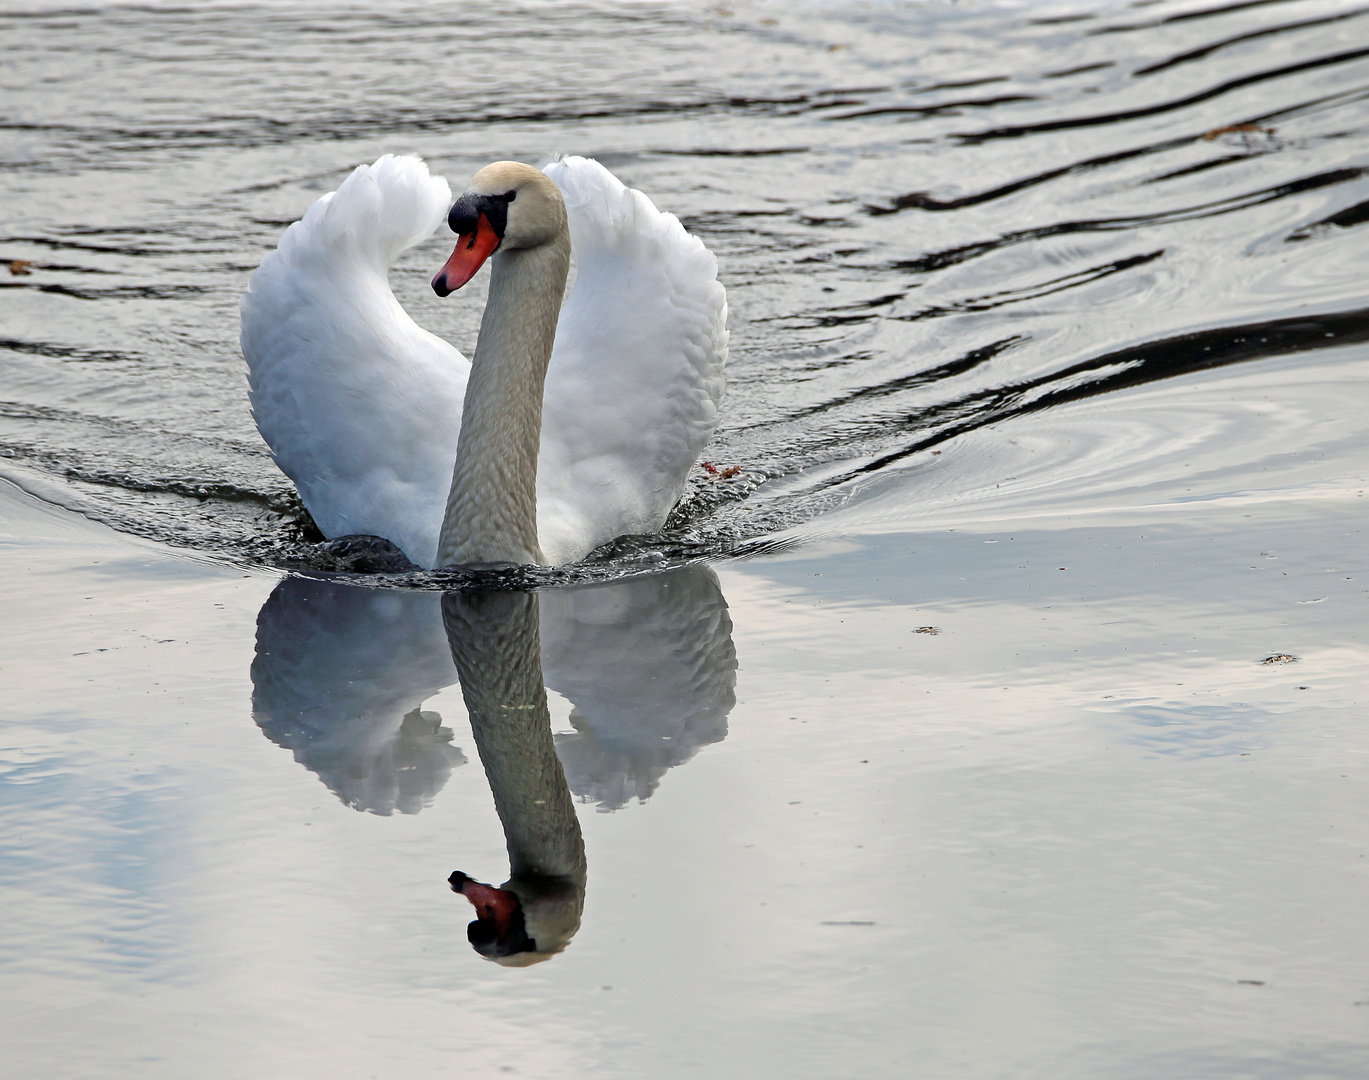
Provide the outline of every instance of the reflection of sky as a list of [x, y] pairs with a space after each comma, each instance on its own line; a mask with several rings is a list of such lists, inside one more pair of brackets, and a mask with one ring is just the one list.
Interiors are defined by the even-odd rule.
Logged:
[[[6, 638], [3, 742], [16, 765], [0, 792], [3, 906], [0, 1027], [8, 1060], [39, 1063], [32, 1075], [227, 1076], [423, 1075], [459, 1057], [473, 1074], [684, 1076], [691, 1058], [712, 1075], [765, 1075], [779, 1063], [796, 1076], [902, 1075], [883, 1047], [924, 1055], [936, 1075], [1011, 1075], [1124, 1076], [1353, 1076], [1366, 999], [1361, 860], [1364, 843], [1363, 657], [1345, 645], [1345, 608], [1282, 605], [1281, 586], [1252, 591], [1234, 531], [1167, 537], [1157, 560], [1109, 573], [1102, 554], [1083, 588], [1053, 567], [1019, 572], [1003, 538], [963, 535], [881, 537], [866, 565], [844, 554], [733, 564], [722, 569], [742, 670], [727, 738], [696, 757], [639, 812], [581, 815], [593, 873], [585, 926], [562, 964], [513, 981], [472, 956], [444, 878], [454, 868], [500, 865], [506, 842], [478, 768], [460, 768], [424, 813], [384, 818], [347, 809], [249, 720], [255, 619], [274, 583], [163, 554], [145, 576], [133, 560], [117, 573], [64, 554], [59, 574], [25, 575], [29, 555], [10, 561], [5, 598], [23, 620]], [[1207, 725], [1228, 749], [1271, 728], [1279, 722], [1278, 746], [1238, 760], [1160, 753], [1165, 738]], [[1074, 554], [1104, 540], [1082, 529], [1035, 538], [1035, 555]], [[1221, 716], [1187, 706], [1185, 694], [1217, 689], [1234, 713]], [[1338, 564], [1283, 551], [1280, 564], [1298, 575]], [[1151, 573], [1173, 592], [1134, 600], [1130, 582]], [[459, 733], [460, 693], [448, 689], [433, 703]], [[1259, 665], [1274, 650], [1300, 655], [1297, 666]], [[940, 546], [935, 575], [911, 559]]]
[[1120, 718], [1129, 722], [1124, 734], [1125, 740], [1153, 754], [1183, 759], [1226, 756], [1266, 748], [1271, 744], [1265, 729], [1275, 717], [1261, 709], [1240, 704], [1183, 706], [1169, 705], [1130, 705], [1120, 709]]
[[1169, 1080], [1178, 1076], [1191, 1080], [1288, 1080], [1360, 1080], [1365, 1074], [1365, 1051], [1362, 1043], [1348, 1041], [1311, 1047], [1299, 1045], [1264, 1054], [1216, 1053], [1204, 1050], [1147, 1054], [1132, 1062], [1115, 1058], [1099, 1063], [1099, 1072], [1114, 1080]]
[[[174, 915], [174, 901], [168, 894], [174, 863], [172, 853], [182, 850], [183, 824], [167, 811], [184, 777], [180, 770], [166, 766], [140, 771], [122, 785], [101, 777], [101, 763], [89, 751], [5, 761], [0, 773], [0, 892], [37, 894], [45, 911], [39, 921], [32, 907], [7, 904], [0, 926], [0, 967], [58, 970], [75, 977], [86, 964], [146, 979], [163, 979], [186, 974], [184, 927]], [[78, 956], [65, 957], [73, 942], [55, 943], [42, 924], [63, 910], [71, 914]], [[40, 717], [31, 723], [50, 732], [71, 732], [74, 725], [70, 717]]]

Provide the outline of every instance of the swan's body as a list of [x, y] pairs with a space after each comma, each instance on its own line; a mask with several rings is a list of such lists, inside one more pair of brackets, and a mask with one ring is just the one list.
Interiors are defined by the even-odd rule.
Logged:
[[[387, 156], [354, 172], [337, 191], [316, 202], [254, 274], [242, 305], [242, 348], [248, 363], [253, 413], [276, 462], [293, 481], [319, 528], [330, 538], [353, 534], [383, 535], [422, 567], [480, 560], [566, 564], [619, 535], [656, 532], [683, 491], [689, 471], [716, 425], [727, 349], [726, 302], [712, 255], [674, 219], [591, 160], [567, 157], [544, 168], [562, 196], [576, 279], [556, 314], [565, 280], [542, 254], [513, 244], [513, 220], [529, 199], [510, 210], [510, 243], [495, 253], [491, 297], [476, 354], [477, 374], [455, 348], [414, 324], [388, 287], [388, 270], [400, 253], [429, 237], [446, 216], [451, 190], [418, 159]], [[544, 391], [529, 390], [537, 374], [511, 370], [535, 353], [550, 324], [555, 326]], [[509, 524], [529, 510], [519, 487], [535, 488], [535, 528]], [[535, 470], [518, 460], [530, 434]], [[469, 447], [453, 475], [464, 423]], [[481, 425], [503, 429], [494, 435], [479, 435]]]

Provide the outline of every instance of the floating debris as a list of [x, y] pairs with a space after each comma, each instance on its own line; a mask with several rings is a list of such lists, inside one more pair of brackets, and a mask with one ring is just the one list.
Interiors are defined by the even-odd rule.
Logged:
[[740, 474], [743, 469], [739, 466], [727, 466], [720, 469], [712, 463], [704, 460], [700, 465], [709, 475], [711, 479], [715, 481], [720, 479], [724, 480], [729, 479]]
[[914, 633], [932, 635], [934, 636], [939, 635], [940, 631], [936, 626], [924, 626], [916, 629]]
[[14, 259], [9, 264], [9, 271], [12, 276], [29, 276], [32, 272], [30, 268], [34, 265], [31, 260], [19, 259]]
[[1293, 655], [1282, 653], [1278, 653], [1265, 658], [1260, 662], [1267, 665], [1276, 663], [1283, 664], [1295, 662], [1299, 659]]
[[1233, 125], [1228, 125], [1215, 128], [1203, 134], [1202, 138], [1207, 141], [1213, 141], [1223, 135], [1230, 134], [1262, 134], [1272, 136], [1276, 129], [1269, 127], [1265, 127], [1252, 123], [1241, 123]]

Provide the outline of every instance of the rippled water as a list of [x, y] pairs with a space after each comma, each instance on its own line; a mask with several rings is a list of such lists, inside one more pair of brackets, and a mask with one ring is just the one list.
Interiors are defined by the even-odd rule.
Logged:
[[[0, 475], [42, 502], [0, 488], [1, 821], [0, 1035], [18, 1075], [547, 1076], [1348, 1077], [1369, 1062], [1366, 896], [1364, 491], [1369, 488], [1369, 8], [1314, 0], [1119, 4], [246, 4], [0, 7]], [[451, 577], [282, 576], [331, 565], [248, 416], [235, 313], [248, 276], [285, 227], [359, 162], [414, 151], [457, 185], [490, 159], [594, 155], [707, 241], [729, 292], [732, 349], [725, 415], [707, 459], [740, 475], [697, 479], [663, 538], [624, 539], [535, 594], [437, 595]], [[554, 954], [531, 972], [486, 966], [465, 941], [468, 907], [444, 882], [453, 869], [496, 883], [506, 861], [523, 895], [523, 938]], [[419, 322], [471, 350], [484, 287], [440, 302], [426, 284], [447, 250], [440, 236], [404, 256], [392, 282]]]
[[[717, 252], [734, 314], [728, 409], [711, 456], [746, 472], [725, 486], [700, 480], [673, 529], [674, 539], [719, 554], [848, 499], [873, 477], [932, 468], [938, 447], [1008, 417], [1196, 370], [1364, 340], [1366, 316], [1366, 14], [1344, 3], [959, 8], [948, 5], [724, 9], [665, 6], [522, 5], [418, 6], [12, 9], [4, 15], [6, 137], [0, 153], [6, 205], [2, 257], [32, 262], [27, 276], [6, 276], [1, 452], [7, 477], [124, 530], [239, 558], [307, 562], [293, 492], [268, 459], [245, 410], [234, 313], [248, 274], [290, 221], [358, 162], [392, 151], [418, 152], [457, 184], [487, 159], [575, 151], [595, 156], [679, 216]], [[481, 297], [441, 304], [424, 285], [445, 243], [439, 236], [403, 259], [395, 288], [420, 321], [470, 349]], [[1155, 429], [1095, 452], [1080, 483], [1127, 483], [1170, 439]], [[1028, 487], [1075, 452], [1062, 445], [992, 470]], [[937, 503], [921, 479], [902, 488], [910, 513]]]

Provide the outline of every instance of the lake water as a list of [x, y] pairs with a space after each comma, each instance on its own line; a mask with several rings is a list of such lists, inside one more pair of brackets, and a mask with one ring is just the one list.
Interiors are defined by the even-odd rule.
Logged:
[[[0, 675], [0, 1075], [20, 1077], [626, 1077], [1245, 1078], [1362, 1077], [1369, 1068], [1369, 573], [1363, 535], [1369, 461], [1369, 8], [1317, 0], [1170, 3], [403, 4], [0, 5]], [[488, 160], [590, 154], [677, 215], [716, 252], [732, 311], [726, 414], [707, 459], [739, 475], [697, 479], [664, 537], [628, 539], [526, 592], [442, 593], [448, 578], [331, 574], [288, 483], [273, 467], [248, 416], [235, 310], [250, 271], [313, 200], [382, 152], [418, 152], [457, 186]], [[454, 869], [499, 886], [512, 866], [532, 949], [491, 964], [466, 938], [472, 907], [447, 886]], [[449, 243], [440, 236], [403, 256], [392, 282], [418, 321], [470, 351], [484, 287], [443, 303], [426, 286]], [[518, 865], [538, 858], [558, 872], [534, 882]]]

